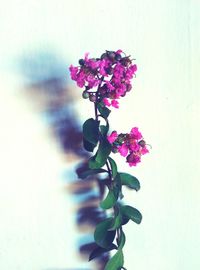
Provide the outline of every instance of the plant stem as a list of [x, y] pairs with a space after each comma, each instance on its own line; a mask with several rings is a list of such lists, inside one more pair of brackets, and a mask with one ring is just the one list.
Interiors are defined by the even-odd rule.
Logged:
[[94, 92], [96, 97], [96, 101], [94, 102], [95, 112], [95, 120], [98, 120], [98, 111], [97, 106], [98, 96], [99, 90], [104, 79], [104, 76], [102, 76], [100, 80], [100, 83], [99, 84], [96, 92]]
[[95, 114], [95, 120], [98, 121], [98, 115], [97, 104], [98, 103], [94, 102], [94, 106]]
[[[112, 175], [112, 171], [109, 165], [108, 161], [107, 160], [106, 165], [108, 171], [109, 177], [110, 182], [109, 180], [110, 183], [109, 188], [112, 186], [112, 177], [113, 179]], [[116, 230], [117, 234], [117, 242], [120, 240], [121, 232], [120, 228], [122, 227], [119, 228]], [[113, 208], [115, 214], [117, 214], [118, 210], [118, 208], [115, 204]]]
[[110, 179], [109, 183], [110, 183], [109, 187], [111, 187], [112, 183], [112, 173], [110, 168], [109, 165], [108, 161], [106, 161], [106, 166], [108, 171], [109, 177], [109, 181]]

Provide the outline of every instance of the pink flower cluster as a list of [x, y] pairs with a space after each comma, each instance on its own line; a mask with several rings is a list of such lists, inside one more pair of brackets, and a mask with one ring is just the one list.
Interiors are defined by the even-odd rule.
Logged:
[[83, 98], [89, 98], [92, 102], [103, 102], [106, 106], [110, 106], [118, 108], [119, 106], [117, 99], [124, 96], [132, 89], [131, 80], [137, 71], [137, 67], [134, 63], [133, 65], [130, 56], [125, 55], [121, 49], [116, 51], [107, 51], [102, 54], [100, 58], [89, 58], [86, 52], [84, 59], [80, 59], [79, 62], [80, 66], [74, 67], [72, 64], [69, 68], [72, 80], [76, 81], [77, 85], [82, 88], [85, 87]]
[[122, 134], [124, 133], [119, 134], [115, 131], [113, 131], [108, 137], [107, 135], [107, 139], [112, 146], [113, 147], [112, 149], [114, 153], [118, 152], [124, 157], [126, 157], [126, 160], [129, 164], [129, 166], [136, 166], [141, 160], [141, 156], [149, 152], [149, 151], [146, 146], [147, 146], [145, 141], [143, 140], [142, 135], [138, 129], [139, 128], [135, 127], [131, 129], [130, 133]]

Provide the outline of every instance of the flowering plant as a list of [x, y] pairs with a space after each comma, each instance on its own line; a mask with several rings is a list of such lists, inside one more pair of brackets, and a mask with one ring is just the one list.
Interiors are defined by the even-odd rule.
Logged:
[[120, 108], [118, 100], [126, 95], [132, 88], [131, 81], [135, 75], [137, 68], [130, 56], [126, 56], [122, 50], [116, 51], [107, 51], [102, 54], [100, 58], [90, 58], [87, 52], [84, 58], [79, 60], [79, 66], [70, 66], [70, 72], [72, 80], [74, 80], [80, 88], [84, 88], [82, 95], [84, 99], [87, 99], [94, 104], [94, 118], [89, 118], [83, 125], [83, 145], [86, 151], [91, 152], [97, 149], [94, 155], [89, 158], [86, 169], [77, 172], [79, 178], [84, 179], [96, 174], [102, 174], [101, 182], [108, 191], [100, 203], [100, 207], [104, 210], [113, 209], [113, 211], [109, 211], [108, 217], [97, 225], [94, 234], [94, 238], [97, 245], [96, 249], [91, 252], [89, 260], [93, 259], [112, 250], [116, 250], [115, 255], [106, 263], [105, 270], [115, 270], [124, 269], [124, 262], [123, 249], [126, 240], [125, 235], [122, 227], [131, 220], [140, 225], [142, 218], [141, 214], [136, 208], [123, 204], [123, 187], [125, 186], [136, 191], [140, 190], [140, 183], [136, 177], [127, 173], [119, 172], [115, 160], [110, 157], [111, 153], [117, 153], [126, 158], [126, 162], [131, 166], [136, 166], [141, 160], [141, 156], [149, 152], [147, 145], [141, 133], [137, 127], [133, 127], [129, 133], [119, 133], [116, 131], [109, 132], [109, 123], [108, 118], [111, 111], [108, 107]]

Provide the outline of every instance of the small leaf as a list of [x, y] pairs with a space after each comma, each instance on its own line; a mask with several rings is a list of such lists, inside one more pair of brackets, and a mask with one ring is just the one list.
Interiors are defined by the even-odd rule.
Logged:
[[97, 144], [99, 137], [99, 121], [93, 119], [93, 118], [89, 118], [91, 119], [86, 120], [83, 125], [83, 136], [85, 139], [87, 141], [95, 145]]
[[121, 179], [121, 183], [122, 185], [126, 185], [128, 187], [132, 189], [135, 189], [137, 192], [140, 188], [140, 184], [137, 178], [127, 173], [119, 173]]
[[89, 176], [94, 175], [100, 173], [107, 172], [106, 170], [102, 169], [85, 169], [87, 170], [77, 173], [77, 174], [79, 178], [84, 179], [88, 177]]
[[106, 162], [109, 155], [111, 151], [112, 146], [111, 145], [107, 140], [106, 138], [103, 138], [99, 145], [98, 151], [97, 151], [95, 160], [100, 164], [101, 164], [101, 166], [105, 165]]
[[133, 221], [138, 224], [140, 224], [142, 220], [142, 215], [137, 209], [127, 205], [123, 206], [122, 205], [121, 210], [120, 208], [122, 214]]
[[97, 107], [100, 113], [103, 117], [103, 118], [107, 119], [107, 118], [109, 115], [111, 111], [112, 110], [110, 110], [105, 106], [103, 102], [102, 102], [98, 104]]
[[122, 250], [118, 250], [116, 254], [109, 260], [105, 267], [105, 270], [118, 270], [122, 268], [120, 267], [122, 267], [124, 263], [124, 259], [123, 255]]
[[95, 155], [89, 159], [89, 168], [92, 169], [98, 169], [105, 165], [106, 162], [109, 155], [111, 151], [111, 146], [107, 140], [105, 139], [107, 138], [103, 138], [99, 145], [98, 149]]
[[100, 125], [100, 130], [102, 135], [105, 136], [107, 135], [109, 128], [109, 127], [104, 125]]
[[96, 243], [101, 247], [105, 248], [109, 248], [114, 240], [116, 231], [108, 231], [110, 227], [112, 224], [112, 218], [108, 218], [98, 224], [96, 227], [94, 234], [94, 238]]
[[128, 223], [130, 219], [128, 217], [123, 215], [122, 218], [122, 225], [124, 225]]
[[100, 204], [101, 208], [104, 209], [108, 209], [113, 207], [116, 202], [118, 198], [116, 195], [116, 191], [115, 193], [112, 189], [110, 189], [106, 197]]
[[117, 186], [120, 190], [122, 185], [121, 184], [121, 180], [120, 173], [117, 173], [115, 179], [114, 177], [114, 182], [115, 186]]
[[115, 230], [119, 228], [120, 228], [120, 227], [122, 224], [122, 216], [120, 212], [115, 216], [112, 227], [109, 229], [110, 231]]
[[96, 146], [96, 144], [91, 143], [87, 141], [87, 140], [83, 138], [83, 145], [86, 151], [90, 152], [94, 152], [93, 151]]
[[123, 196], [121, 189], [122, 185], [121, 184], [121, 180], [120, 175], [121, 174], [117, 173], [115, 178], [114, 179], [114, 186], [116, 191], [117, 189], [118, 193], [118, 197], [119, 195], [122, 200]]
[[95, 248], [91, 253], [89, 257], [89, 261], [90, 261], [97, 257], [101, 256], [101, 255], [114, 249], [117, 249], [117, 246], [115, 244], [111, 244], [111, 246], [107, 249], [100, 247]]
[[92, 157], [89, 159], [89, 160], [88, 164], [90, 169], [100, 169], [102, 167], [102, 163], [101, 165], [100, 163], [96, 161], [96, 155]]
[[109, 162], [111, 166], [113, 178], [115, 178], [117, 174], [117, 166], [114, 160], [110, 157], [108, 157]]
[[124, 247], [126, 240], [126, 238], [124, 233], [121, 229], [120, 236], [119, 245], [119, 249], [122, 249]]

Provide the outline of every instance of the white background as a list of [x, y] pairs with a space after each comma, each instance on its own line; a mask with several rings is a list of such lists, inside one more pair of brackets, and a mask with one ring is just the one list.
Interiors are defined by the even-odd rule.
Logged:
[[[196, 0], [128, 0], [98, 1], [94, 0], [56, 1], [11, 0], [13, 1], [1, 1], [0, 16], [0, 88], [0, 158], [1, 162], [0, 177], [0, 269], [11, 270], [29, 270], [62, 269], [76, 267], [88, 268], [88, 263], [80, 261], [76, 256], [76, 245], [77, 235], [73, 218], [73, 203], [65, 192], [61, 176], [64, 169], [73, 170], [73, 164], [68, 164], [60, 152], [54, 139], [50, 136], [47, 128], [33, 108], [31, 101], [24, 96], [21, 90], [23, 83], [17, 68], [17, 61], [22, 54], [50, 48], [60, 54], [66, 62], [66, 70], [70, 63], [76, 64], [78, 59], [87, 51], [93, 56], [98, 56], [106, 49], [122, 49], [136, 59], [138, 69], [134, 90], [120, 102], [120, 109], [113, 112], [111, 118], [113, 129], [128, 131], [134, 126], [138, 126], [146, 139], [152, 146], [151, 152], [137, 168], [130, 169], [121, 161], [121, 170], [129, 170], [140, 179], [142, 188], [139, 193], [127, 192], [127, 201], [140, 209], [144, 216], [142, 224], [138, 226], [131, 224], [127, 225], [127, 243], [125, 249], [125, 265], [127, 269], [150, 270], [199, 270], [200, 228], [199, 140], [200, 136], [199, 81], [200, 59], [200, 2]], [[88, 103], [76, 100], [81, 122], [88, 116], [87, 111]], [[80, 89], [73, 90], [81, 93]]]

